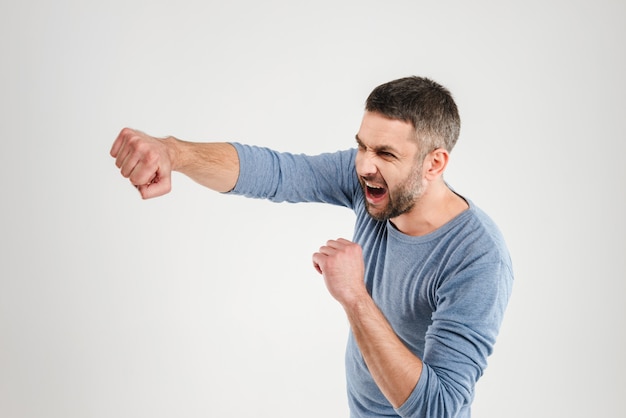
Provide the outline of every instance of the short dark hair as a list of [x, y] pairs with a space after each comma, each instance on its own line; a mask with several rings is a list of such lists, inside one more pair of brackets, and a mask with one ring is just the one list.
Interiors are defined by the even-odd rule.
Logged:
[[416, 130], [417, 139], [421, 149], [420, 154], [424, 157], [430, 152], [438, 148], [443, 148], [450, 152], [454, 146], [458, 138], [460, 130], [460, 119], [457, 107], [450, 92], [439, 84], [427, 78], [412, 76], [391, 81], [376, 87], [367, 98], [365, 107], [367, 111], [379, 113], [389, 118], [410, 122]]

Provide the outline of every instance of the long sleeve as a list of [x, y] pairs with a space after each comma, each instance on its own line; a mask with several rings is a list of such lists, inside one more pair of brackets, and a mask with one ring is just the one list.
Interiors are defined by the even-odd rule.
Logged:
[[349, 337], [346, 352], [346, 381], [352, 417], [399, 416], [405, 418], [469, 418], [476, 382], [482, 375], [492, 352], [511, 291], [513, 280], [511, 261], [503, 239], [495, 224], [468, 200], [469, 209], [431, 234], [417, 237], [404, 235], [389, 221], [377, 221], [368, 214], [355, 170], [355, 149], [311, 156], [281, 153], [268, 149], [234, 143], [240, 162], [239, 179], [231, 193], [248, 197], [266, 199], [276, 202], [319, 202], [352, 208], [357, 216], [353, 241], [361, 245], [366, 268], [364, 280], [369, 293], [399, 338], [423, 363], [422, 373], [416, 386], [405, 403], [394, 410], [373, 380], [352, 333]]
[[434, 293], [435, 310], [432, 316], [433, 321], [426, 333], [423, 360], [424, 367], [419, 382], [408, 400], [397, 411], [401, 417], [435, 417], [450, 418], [455, 417], [472, 402], [474, 395], [474, 387], [487, 365], [487, 358], [492, 352], [510, 294], [512, 281], [512, 275], [507, 265], [497, 260], [486, 262], [478, 261], [470, 264], [463, 270], [443, 281]]
[[320, 202], [349, 207], [353, 206], [355, 189], [358, 184], [354, 170], [354, 150], [341, 151], [313, 156], [308, 156], [300, 154], [282, 153], [265, 148], [233, 143], [238, 153], [240, 162], [240, 176], [232, 193], [249, 197], [267, 199], [276, 202]]
[[492, 352], [513, 284], [511, 261], [503, 239], [493, 222], [470, 201], [470, 209], [429, 235], [415, 237], [403, 234], [389, 222], [376, 222], [357, 204], [357, 222], [354, 239], [362, 245], [366, 268], [366, 286], [376, 304], [400, 339], [424, 364], [418, 383], [405, 403], [394, 411], [373, 380], [353, 338], [349, 339], [346, 362], [349, 397], [354, 417], [397, 416], [415, 418], [447, 417], [464, 418], [470, 417], [470, 406], [474, 396], [475, 385], [487, 366], [487, 358]]

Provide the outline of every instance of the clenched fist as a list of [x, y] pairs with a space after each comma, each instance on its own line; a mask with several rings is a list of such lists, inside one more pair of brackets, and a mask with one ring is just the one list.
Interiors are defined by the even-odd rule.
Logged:
[[361, 247], [357, 244], [342, 238], [335, 240], [330, 240], [315, 253], [313, 255], [313, 262], [314, 266], [319, 273], [323, 275], [327, 287], [331, 295], [338, 301], [345, 306], [362, 297], [368, 296], [364, 281], [364, 264]]
[[155, 197], [168, 193], [171, 189], [171, 158], [165, 140], [152, 137], [142, 132], [126, 128], [120, 132], [111, 149], [110, 154], [116, 159], [115, 163], [124, 177], [129, 179], [132, 184], [137, 188], [144, 199]]

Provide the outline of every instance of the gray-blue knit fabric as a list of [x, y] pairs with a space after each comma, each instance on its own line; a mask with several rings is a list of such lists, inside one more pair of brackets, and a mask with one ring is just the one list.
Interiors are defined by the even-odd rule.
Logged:
[[394, 227], [390, 221], [375, 221], [366, 211], [363, 192], [356, 175], [354, 162], [356, 149], [313, 156], [280, 153], [264, 148], [234, 143], [240, 159], [240, 176], [232, 193], [279, 202], [321, 202], [348, 207], [356, 213], [356, 220], [353, 241], [362, 246], [365, 264], [365, 282], [369, 293], [400, 339], [424, 364], [421, 376], [411, 395], [401, 407], [394, 409], [378, 388], [367, 368], [352, 333], [349, 334], [345, 358], [348, 399], [352, 418], [375, 417], [468, 418], [476, 384], [487, 365], [487, 358], [492, 352], [513, 284], [512, 264], [503, 237], [494, 222], [468, 199], [469, 209], [432, 233], [418, 237], [405, 235]]

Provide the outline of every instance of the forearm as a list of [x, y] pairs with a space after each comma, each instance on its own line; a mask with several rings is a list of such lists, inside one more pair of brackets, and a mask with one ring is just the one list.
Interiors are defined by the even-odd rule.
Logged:
[[347, 315], [354, 336], [370, 373], [372, 377], [381, 391], [394, 408], [398, 408], [407, 400], [419, 381], [422, 370], [422, 361], [409, 350], [399, 338], [383, 314], [373, 301], [364, 284], [364, 264], [361, 246], [342, 238], [328, 241], [313, 257], [314, 267], [323, 275], [327, 287], [332, 296], [342, 305]]
[[352, 331], [369, 370], [375, 382], [394, 408], [400, 407], [409, 397], [419, 380], [422, 370], [422, 361], [410, 351], [398, 337], [382, 313], [369, 295], [344, 306]]
[[172, 169], [186, 175], [198, 183], [213, 190], [220, 192], [227, 192], [233, 189], [236, 184], [239, 174], [239, 159], [235, 149], [230, 143], [196, 143], [183, 141], [170, 136], [164, 140], [168, 147], [173, 162]]

